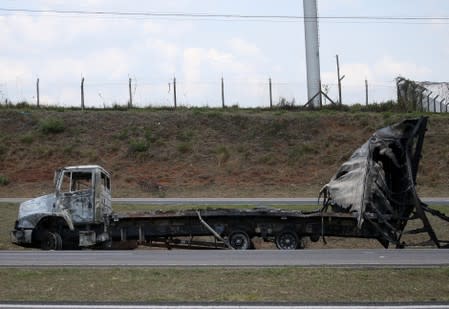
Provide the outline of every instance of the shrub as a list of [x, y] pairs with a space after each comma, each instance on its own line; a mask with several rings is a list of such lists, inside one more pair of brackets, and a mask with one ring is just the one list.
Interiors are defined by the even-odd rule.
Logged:
[[134, 140], [130, 142], [129, 149], [130, 152], [135, 153], [144, 152], [148, 150], [149, 149], [149, 145], [146, 141], [142, 140]]
[[113, 136], [116, 138], [120, 140], [126, 140], [129, 136], [129, 132], [127, 128], [125, 128], [115, 135]]
[[33, 135], [28, 133], [28, 134], [23, 135], [20, 139], [21, 142], [25, 144], [31, 144], [34, 140], [34, 139]]
[[3, 145], [0, 144], [0, 158], [7, 153], [7, 148]]
[[5, 186], [9, 184], [10, 183], [9, 179], [5, 176], [4, 175], [0, 175], [0, 186]]
[[53, 134], [62, 133], [65, 129], [64, 123], [62, 120], [55, 118], [48, 118], [40, 121], [39, 126], [40, 131], [44, 133], [45, 134]]
[[215, 150], [218, 162], [219, 167], [228, 161], [230, 157], [230, 153], [227, 147], [223, 145], [222, 145], [218, 147], [217, 146], [216, 152]]
[[186, 130], [188, 131], [182, 131], [177, 134], [176, 138], [180, 141], [184, 142], [188, 142], [191, 141], [194, 135], [194, 132], [190, 130]]
[[191, 144], [187, 142], [183, 142], [177, 145], [177, 149], [180, 153], [184, 154], [190, 152], [192, 148]]

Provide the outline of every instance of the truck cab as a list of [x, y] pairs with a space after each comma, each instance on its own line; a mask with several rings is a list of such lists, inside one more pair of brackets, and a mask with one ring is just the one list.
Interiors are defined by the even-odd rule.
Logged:
[[90, 246], [107, 241], [110, 237], [104, 231], [112, 212], [111, 199], [111, 183], [109, 173], [99, 165], [83, 165], [81, 166], [70, 166], [59, 169], [55, 172], [54, 181], [55, 189], [54, 193], [23, 202], [20, 206], [18, 217], [11, 235], [12, 242], [24, 246], [31, 246], [57, 250], [66, 247], [70, 248]]

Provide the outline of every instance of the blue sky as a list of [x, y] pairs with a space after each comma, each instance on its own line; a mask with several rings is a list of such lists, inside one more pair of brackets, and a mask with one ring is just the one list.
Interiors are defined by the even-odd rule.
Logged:
[[[85, 78], [86, 106], [110, 106], [115, 103], [125, 104], [128, 99], [128, 78], [132, 77], [134, 102], [139, 105], [172, 105], [173, 88], [172, 79], [176, 75], [178, 104], [191, 106], [198, 105], [221, 106], [220, 79], [224, 77], [226, 105], [266, 106], [268, 102], [268, 77], [273, 79], [273, 98], [275, 102], [281, 97], [301, 103], [307, 101], [303, 21], [262, 21], [180, 18], [133, 18], [68, 15], [49, 13], [24, 14], [0, 11], [0, 99], [35, 101], [35, 79], [40, 78], [41, 102], [50, 105], [79, 105], [81, 76]], [[414, 80], [448, 81], [449, 61], [449, 21], [436, 20], [388, 22], [387, 23], [340, 20], [320, 20], [321, 81], [330, 88], [329, 93], [332, 98], [337, 98], [335, 54], [339, 54], [342, 74], [346, 76], [343, 82], [343, 102], [351, 104], [365, 101], [364, 79], [368, 79], [371, 102], [395, 99], [394, 78], [400, 75]], [[58, 0], [24, 1], [0, 0], [0, 8], [138, 12], [234, 14], [249, 15], [302, 15], [302, 1], [284, 0], [275, 1], [259, 0], [226, 1], [214, 0], [121, 1], [109, 0], [67, 1]], [[449, 0], [389, 0], [318, 0], [319, 16], [362, 16], [449, 17]]]

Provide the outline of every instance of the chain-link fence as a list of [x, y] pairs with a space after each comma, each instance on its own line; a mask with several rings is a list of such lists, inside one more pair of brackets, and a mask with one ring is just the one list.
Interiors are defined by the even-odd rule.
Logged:
[[[172, 77], [147, 80], [134, 77], [102, 82], [87, 79], [71, 80], [58, 83], [41, 79], [24, 79], [18, 78], [13, 81], [0, 81], [0, 104], [11, 103], [15, 104], [23, 102], [32, 105], [70, 107], [81, 107], [83, 101], [86, 108], [110, 108], [119, 106], [150, 107], [227, 107], [236, 106], [246, 108], [260, 107], [264, 108], [287, 105], [292, 106], [303, 106], [308, 102], [306, 81], [288, 81], [272, 78], [245, 79], [221, 78], [210, 80], [191, 81]], [[449, 93], [447, 83], [412, 83], [404, 78], [396, 82], [370, 83], [363, 81], [358, 84], [342, 84], [342, 103], [346, 105], [360, 104], [365, 105], [386, 102], [397, 102], [408, 110], [418, 110], [434, 112], [447, 111], [446, 99]], [[322, 88], [323, 92], [322, 103], [326, 105], [339, 102], [338, 84], [322, 82]]]
[[397, 88], [398, 104], [402, 106], [406, 110], [412, 110], [429, 112], [440, 113], [448, 113], [449, 97], [449, 83], [445, 82], [420, 82], [409, 80], [398, 76], [397, 81]]

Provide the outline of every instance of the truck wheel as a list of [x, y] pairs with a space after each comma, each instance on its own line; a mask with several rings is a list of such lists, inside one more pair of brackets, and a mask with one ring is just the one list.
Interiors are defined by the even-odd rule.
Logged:
[[251, 240], [248, 235], [248, 234], [242, 231], [235, 231], [230, 234], [229, 239], [229, 243], [231, 247], [237, 250], [246, 250], [251, 248]]
[[283, 231], [278, 234], [275, 239], [275, 243], [277, 248], [281, 250], [294, 250], [299, 248], [300, 246], [300, 240], [297, 234], [293, 231]]
[[53, 232], [48, 231], [44, 232], [43, 237], [41, 241], [41, 248], [44, 250], [61, 250], [62, 248], [62, 239], [58, 232], [54, 232]]

